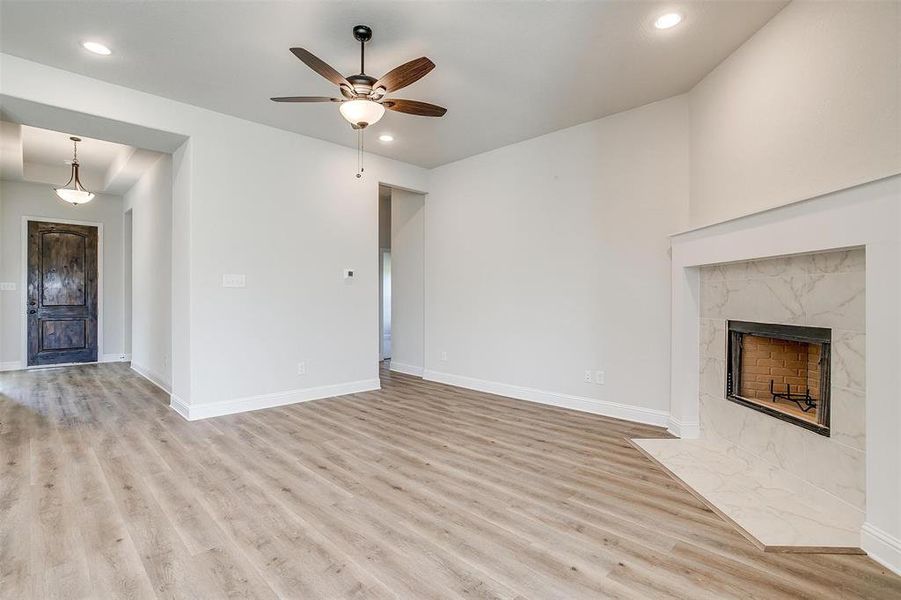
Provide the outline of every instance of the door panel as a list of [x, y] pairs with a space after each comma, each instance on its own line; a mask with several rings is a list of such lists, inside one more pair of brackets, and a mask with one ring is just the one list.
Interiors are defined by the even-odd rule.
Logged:
[[28, 225], [28, 303], [27, 307], [28, 335], [28, 366], [77, 362], [92, 362], [97, 360], [97, 264], [97, 227], [32, 221]]
[[85, 286], [86, 240], [84, 236], [68, 232], [44, 232], [40, 234], [42, 261], [42, 282], [43, 306], [80, 306], [85, 304]]
[[85, 348], [87, 339], [85, 327], [85, 322], [81, 320], [61, 320], [55, 321], [45, 320], [41, 322], [42, 327], [41, 332], [41, 342], [40, 347], [45, 350], [62, 350], [81, 349]]

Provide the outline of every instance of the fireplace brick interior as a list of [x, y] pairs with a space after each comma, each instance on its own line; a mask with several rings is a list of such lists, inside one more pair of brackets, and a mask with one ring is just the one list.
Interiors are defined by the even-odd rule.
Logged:
[[755, 335], [745, 335], [743, 339], [743, 347], [741, 369], [741, 383], [739, 393], [742, 397], [752, 400], [772, 401], [770, 385], [773, 381], [776, 392], [785, 392], [789, 386], [792, 393], [803, 394], [809, 388], [812, 399], [819, 399], [820, 371], [820, 345]]

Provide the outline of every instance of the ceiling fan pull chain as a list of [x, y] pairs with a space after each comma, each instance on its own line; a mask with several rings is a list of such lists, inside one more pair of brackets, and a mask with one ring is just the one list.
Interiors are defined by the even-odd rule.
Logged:
[[357, 146], [358, 170], [356, 174], [356, 178], [361, 178], [363, 170], [362, 163], [362, 139], [363, 132], [362, 128], [357, 130], [358, 139]]

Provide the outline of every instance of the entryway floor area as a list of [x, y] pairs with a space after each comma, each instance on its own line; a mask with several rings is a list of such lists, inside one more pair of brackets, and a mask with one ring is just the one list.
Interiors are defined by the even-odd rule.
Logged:
[[0, 383], [0, 594], [5, 598], [401, 598], [891, 598], [901, 596], [901, 580], [865, 556], [773, 554], [760, 551], [629, 444], [628, 438], [667, 437], [661, 429], [484, 394], [383, 371], [383, 390], [187, 423], [168, 407], [165, 394], [121, 363], [2, 373]]

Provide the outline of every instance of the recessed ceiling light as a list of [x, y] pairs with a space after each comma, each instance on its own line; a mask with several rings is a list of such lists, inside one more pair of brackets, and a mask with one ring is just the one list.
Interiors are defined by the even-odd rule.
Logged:
[[82, 46], [87, 50], [93, 53], [100, 55], [107, 56], [112, 53], [110, 49], [106, 46], [98, 42], [90, 41], [82, 42]]
[[386, 143], [394, 141], [394, 137], [392, 135], [388, 134], [381, 134], [378, 139], [383, 142], [387, 142]]
[[677, 13], [666, 13], [657, 19], [654, 24], [657, 29], [669, 29], [679, 24], [682, 20], [682, 16]]

